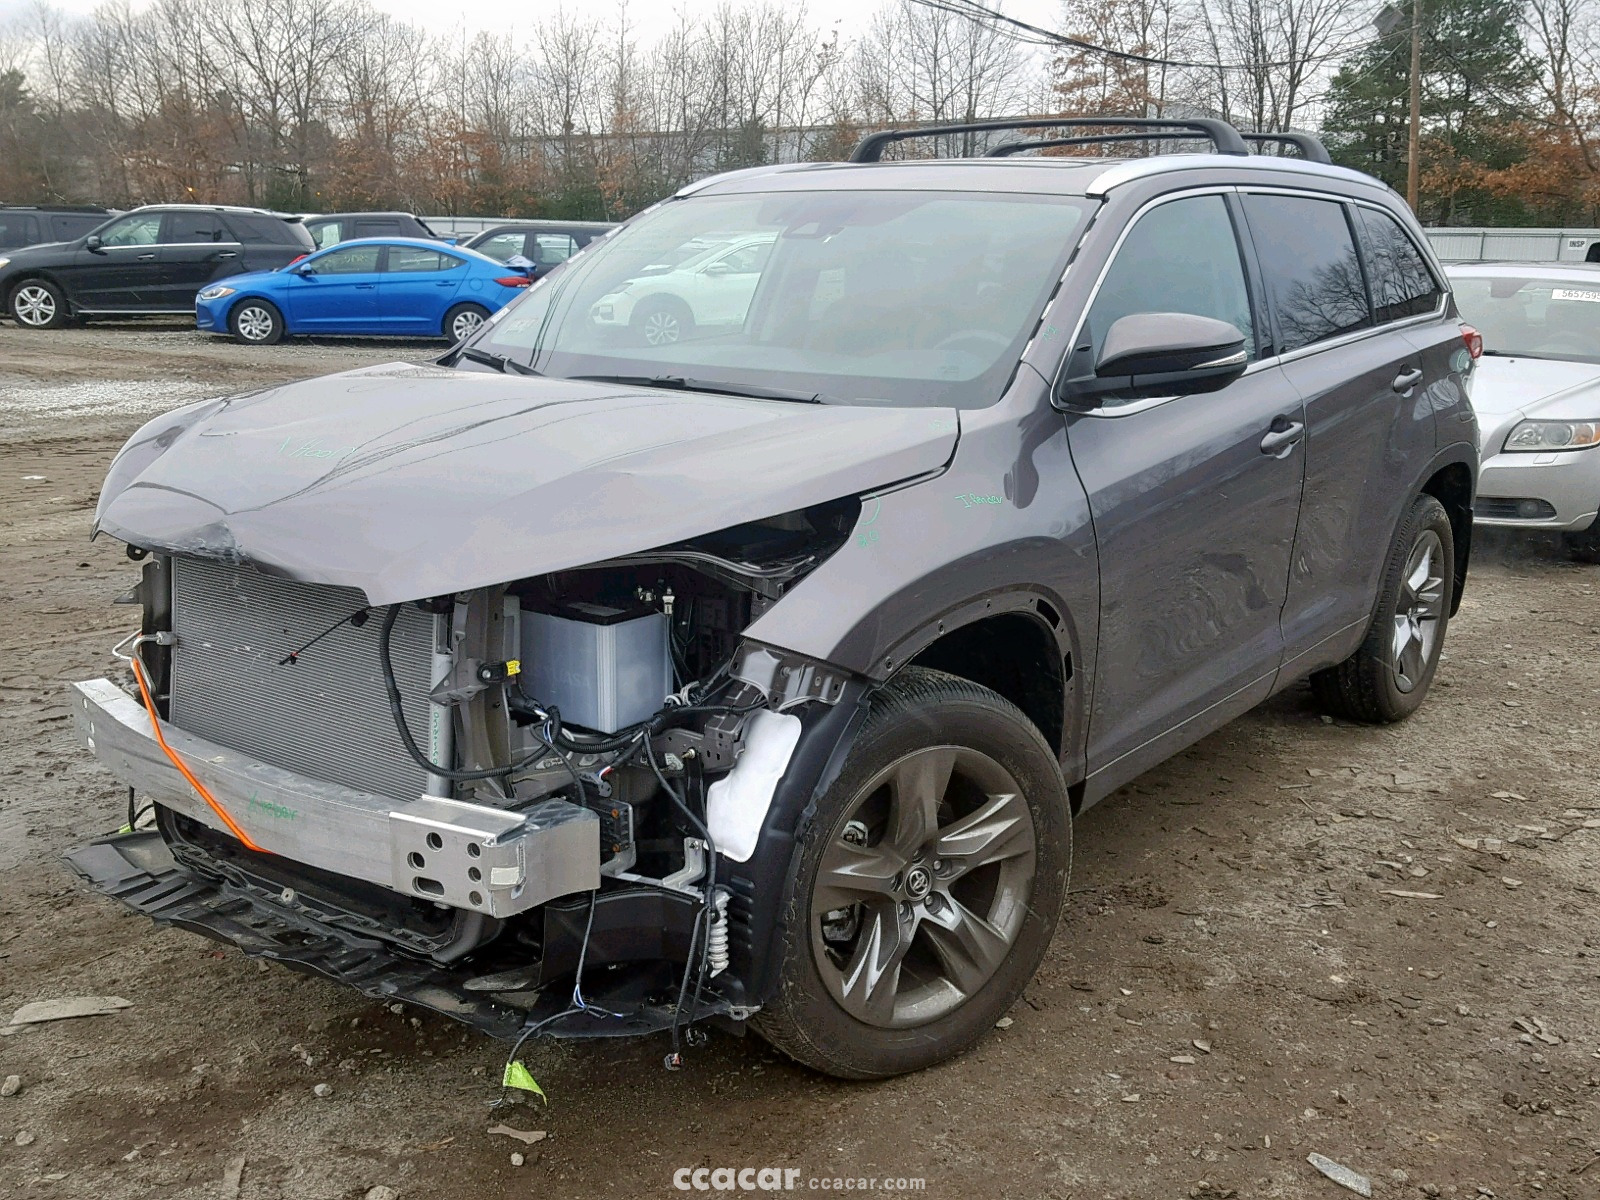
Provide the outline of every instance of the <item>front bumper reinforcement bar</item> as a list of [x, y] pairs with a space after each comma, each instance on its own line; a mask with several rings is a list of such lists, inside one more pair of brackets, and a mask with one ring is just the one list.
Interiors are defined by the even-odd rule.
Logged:
[[[257, 844], [292, 861], [383, 886], [399, 893], [498, 918], [509, 917], [561, 897], [599, 887], [599, 819], [593, 811], [562, 800], [548, 800], [518, 812], [436, 796], [398, 800], [295, 774], [166, 725], [167, 742]], [[161, 750], [143, 705], [109, 679], [95, 679], [72, 684], [72, 708], [77, 736], [114, 776], [148, 798], [217, 830], [220, 821]]]

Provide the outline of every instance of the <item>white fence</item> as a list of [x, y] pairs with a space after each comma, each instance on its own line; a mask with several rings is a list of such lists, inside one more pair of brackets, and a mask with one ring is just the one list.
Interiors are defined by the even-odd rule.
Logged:
[[1546, 261], [1585, 262], [1592, 248], [1600, 247], [1600, 229], [1427, 228], [1425, 232], [1435, 252], [1442, 261], [1451, 262], [1486, 260], [1493, 261]]

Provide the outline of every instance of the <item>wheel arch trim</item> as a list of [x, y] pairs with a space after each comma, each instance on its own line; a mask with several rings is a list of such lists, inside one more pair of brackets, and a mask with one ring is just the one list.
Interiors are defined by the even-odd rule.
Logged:
[[[1446, 446], [1437, 452], [1422, 473], [1416, 494], [1433, 495], [1445, 508], [1452, 526], [1454, 559], [1453, 582], [1450, 615], [1455, 616], [1459, 609], [1467, 578], [1473, 530], [1473, 509], [1479, 470], [1479, 458], [1475, 445], [1467, 442], [1457, 442]], [[1451, 482], [1445, 477], [1457, 473], [1458, 469], [1466, 473], [1466, 486]]]
[[12, 301], [17, 291], [30, 282], [44, 282], [56, 289], [62, 297], [69, 315], [77, 313], [78, 307], [62, 282], [45, 268], [31, 268], [7, 281], [5, 285], [4, 298], [4, 307], [7, 314], [11, 312]]

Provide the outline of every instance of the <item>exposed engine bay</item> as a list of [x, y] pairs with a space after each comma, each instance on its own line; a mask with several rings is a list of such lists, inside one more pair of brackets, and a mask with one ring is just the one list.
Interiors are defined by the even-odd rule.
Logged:
[[[747, 862], [773, 789], [794, 750], [804, 710], [835, 706], [847, 690], [843, 675], [745, 642], [742, 631], [845, 540], [861, 512], [852, 497], [719, 531], [668, 548], [455, 595], [369, 608], [358, 591], [281, 581], [248, 567], [128, 550], [144, 562], [142, 582], [126, 599], [143, 604], [141, 631], [127, 657], [153, 730], [191, 787], [143, 789], [154, 827], [180, 871], [345, 945], [330, 958], [300, 964], [332, 974], [337, 954], [375, 946], [411, 967], [381, 972], [357, 986], [418, 1001], [503, 1034], [543, 1023], [548, 1032], [578, 1036], [685, 1026], [704, 1016], [743, 1018], [751, 1010], [748, 936], [740, 972], [732, 927], [750, 909], [750, 881], [718, 876], [719, 857]], [[197, 782], [178, 746], [191, 736], [246, 756], [263, 780]], [[316, 827], [312, 790], [324, 783], [346, 823]], [[250, 941], [204, 917], [152, 914], [246, 946]], [[81, 858], [73, 864], [104, 886], [106, 866]], [[284, 938], [273, 933], [268, 956], [296, 960]], [[228, 756], [196, 754], [193, 766], [204, 774]], [[413, 994], [402, 981], [422, 969], [430, 983]]]

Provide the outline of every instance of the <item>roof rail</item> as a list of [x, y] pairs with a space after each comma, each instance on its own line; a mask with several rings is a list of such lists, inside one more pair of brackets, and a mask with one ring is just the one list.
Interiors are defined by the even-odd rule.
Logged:
[[68, 213], [109, 214], [113, 211], [102, 206], [69, 204], [14, 204], [0, 203], [0, 209], [13, 210], [39, 211], [55, 213]]
[[1287, 131], [1276, 133], [1247, 132], [1240, 135], [1247, 143], [1262, 144], [1276, 143], [1294, 147], [1299, 151], [1301, 157], [1309, 161], [1330, 165], [1334, 162], [1324, 144], [1316, 137], [1310, 134], [1296, 131]]
[[[963, 133], [1011, 130], [1118, 127], [1172, 131], [1186, 131], [1189, 136], [1202, 136], [1211, 141], [1218, 153], [1247, 157], [1250, 151], [1239, 131], [1227, 122], [1209, 118], [1073, 117], [1069, 118], [1049, 118], [1007, 119], [908, 129], [884, 130], [867, 135], [855, 147], [847, 161], [854, 163], [880, 162], [883, 149], [890, 144], [915, 138], [932, 137]], [[1180, 136], [1171, 132], [1157, 136]], [[1139, 140], [1136, 136], [1126, 140]]]
[[1167, 140], [1191, 139], [1202, 135], [1186, 130], [1152, 131], [1148, 132], [1088, 135], [1079, 137], [1026, 140], [1003, 143], [986, 151], [984, 157], [1006, 157], [1032, 150], [1096, 144], [1148, 141], [1160, 139]]

